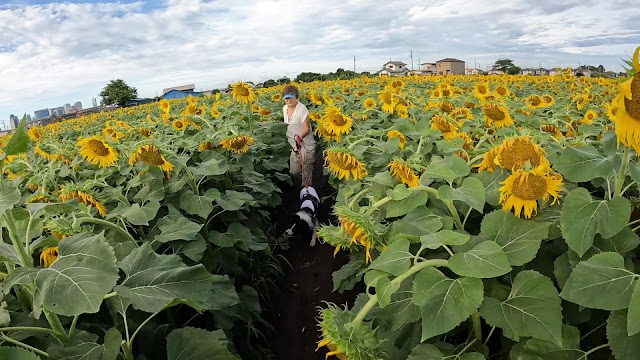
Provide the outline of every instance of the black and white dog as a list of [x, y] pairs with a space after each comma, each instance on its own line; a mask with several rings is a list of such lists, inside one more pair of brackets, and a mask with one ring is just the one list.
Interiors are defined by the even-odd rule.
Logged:
[[312, 186], [303, 188], [300, 192], [300, 208], [293, 218], [293, 224], [285, 233], [290, 236], [293, 236], [297, 239], [309, 239], [311, 236], [310, 246], [315, 246], [317, 236], [315, 232], [315, 227], [319, 226], [317, 215], [320, 204], [320, 200], [316, 191]]

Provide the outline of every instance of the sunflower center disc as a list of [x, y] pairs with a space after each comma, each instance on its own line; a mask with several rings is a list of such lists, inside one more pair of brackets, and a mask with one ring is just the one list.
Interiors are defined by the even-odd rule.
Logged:
[[525, 141], [518, 141], [510, 148], [505, 148], [501, 153], [501, 157], [500, 161], [504, 168], [508, 169], [512, 169], [514, 166], [519, 168], [528, 160], [533, 167], [536, 167], [539, 165], [540, 156], [536, 152], [532, 144], [530, 144]]
[[536, 96], [532, 98], [532, 105], [535, 106], [536, 106], [540, 105], [541, 101], [541, 99], [537, 96]]
[[249, 94], [249, 89], [243, 86], [239, 86], [237, 89], [237, 93], [241, 96], [243, 97], [247, 97]]
[[513, 182], [513, 186], [512, 193], [516, 196], [521, 199], [528, 200], [535, 200], [539, 198], [542, 198], [546, 191], [547, 185], [545, 179], [537, 175], [530, 173], [525, 179], [525, 181], [519, 181], [522, 179], [517, 179]]
[[140, 159], [146, 163], [151, 165], [155, 165], [158, 166], [164, 164], [164, 160], [163, 160], [161, 155], [158, 151], [157, 149], [153, 149], [149, 150], [145, 149], [142, 149], [140, 153]]
[[106, 148], [102, 142], [98, 140], [92, 140], [89, 142], [89, 146], [94, 153], [99, 156], [105, 156], [109, 154], [110, 153], [108, 148]]
[[346, 124], [346, 119], [341, 115], [337, 114], [331, 117], [331, 121], [334, 125], [338, 126], [342, 126]]
[[246, 139], [243, 137], [239, 137], [231, 140], [231, 144], [230, 144], [232, 148], [238, 150], [238, 149], [242, 149], [245, 145], [246, 143]]
[[624, 98], [625, 107], [629, 115], [637, 121], [640, 121], [640, 73], [636, 73], [633, 78], [631, 85], [631, 92], [632, 98], [630, 99]]
[[490, 118], [495, 121], [499, 121], [504, 120], [506, 116], [505, 115], [503, 111], [497, 107], [488, 107], [488, 108], [484, 110], [485, 114]]

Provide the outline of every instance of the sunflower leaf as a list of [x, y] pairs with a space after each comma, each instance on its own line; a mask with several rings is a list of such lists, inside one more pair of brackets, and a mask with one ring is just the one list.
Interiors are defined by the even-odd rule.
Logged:
[[533, 270], [527, 270], [519, 273], [514, 280], [509, 298], [503, 301], [490, 297], [486, 297], [480, 309], [480, 313], [489, 325], [502, 328], [512, 338], [517, 341], [521, 337], [531, 336], [543, 340], [550, 341], [562, 347], [562, 311], [561, 300], [553, 283], [550, 279]]
[[615, 171], [611, 159], [600, 154], [597, 149], [590, 145], [586, 145], [582, 147], [568, 147], [562, 151], [561, 155], [553, 165], [554, 169], [561, 173], [568, 180], [576, 182], [584, 182], [592, 180], [599, 177], [606, 178], [615, 175]]
[[640, 334], [629, 336], [627, 330], [627, 310], [619, 310], [617, 311], [612, 311], [608, 319], [606, 329], [607, 338], [612, 352], [616, 360], [635, 360], [640, 352]]
[[383, 271], [396, 276], [399, 276], [406, 272], [411, 266], [411, 260], [413, 256], [409, 251], [410, 242], [405, 239], [400, 239], [389, 245], [371, 264], [369, 268]]
[[2, 346], [0, 349], [0, 359], [23, 360], [41, 360], [41, 358], [32, 352], [23, 348], [15, 347]]
[[9, 156], [12, 155], [17, 155], [25, 152], [29, 149], [29, 145], [30, 139], [25, 130], [26, 122], [26, 114], [22, 119], [18, 127], [13, 134], [4, 149], [4, 153]]
[[470, 177], [465, 179], [460, 187], [454, 188], [448, 185], [443, 185], [438, 188], [438, 192], [442, 200], [447, 201], [457, 200], [463, 202], [482, 214], [485, 202], [485, 189], [481, 181]]
[[246, 251], [252, 250], [256, 251], [263, 250], [267, 247], [267, 244], [259, 241], [252, 233], [250, 229], [237, 222], [230, 224], [225, 234], [215, 231], [210, 232], [208, 237], [209, 241], [218, 246], [223, 247], [230, 247], [237, 246]]
[[404, 215], [415, 209], [420, 206], [425, 204], [428, 199], [428, 194], [425, 192], [419, 192], [398, 201], [394, 200], [390, 201], [384, 205], [385, 217], [395, 217]]
[[589, 308], [608, 310], [626, 309], [630, 304], [636, 281], [636, 274], [626, 269], [623, 256], [617, 253], [602, 253], [593, 256], [589, 259], [578, 263], [568, 278], [560, 295], [564, 299]]
[[562, 233], [569, 247], [582, 257], [593, 244], [596, 233], [600, 234], [605, 238], [609, 238], [617, 234], [627, 225], [631, 212], [631, 206], [629, 200], [623, 197], [615, 197], [610, 200], [593, 200], [588, 190], [584, 188], [577, 188], [570, 192], [566, 198], [561, 213], [561, 217]]
[[421, 236], [420, 240], [422, 244], [425, 248], [432, 249], [436, 249], [444, 245], [455, 246], [459, 246], [463, 245], [469, 241], [470, 235], [461, 233], [451, 230], [442, 230], [437, 232]]
[[180, 198], [180, 207], [187, 213], [193, 215], [197, 215], [205, 219], [206, 219], [213, 209], [214, 208], [213, 201], [220, 201], [221, 195], [220, 193], [215, 187], [207, 190], [205, 194], [201, 196], [196, 194], [190, 189], [186, 189], [182, 194]]
[[477, 278], [490, 278], [503, 275], [511, 271], [512, 269], [500, 245], [492, 241], [484, 241], [467, 252], [454, 254], [449, 260], [449, 268], [458, 275], [463, 276], [467, 276]]
[[158, 227], [162, 232], [154, 238], [156, 240], [163, 243], [176, 240], [191, 240], [195, 239], [197, 233], [199, 232], [203, 225], [189, 220], [178, 212], [168, 215], [158, 221]]
[[228, 349], [228, 341], [222, 329], [211, 332], [201, 329], [187, 327], [172, 331], [167, 338], [167, 360], [239, 360]]
[[469, 167], [464, 160], [456, 156], [447, 156], [445, 157], [433, 157], [430, 163], [425, 170], [423, 175], [431, 178], [442, 179], [450, 183], [454, 180], [459, 177], [468, 175], [470, 171]]
[[465, 278], [451, 279], [435, 268], [427, 268], [420, 271], [413, 280], [413, 303], [421, 307], [422, 317], [422, 331], [421, 342], [430, 338], [447, 332], [453, 329], [478, 309], [483, 300], [483, 285], [482, 280], [473, 278]]

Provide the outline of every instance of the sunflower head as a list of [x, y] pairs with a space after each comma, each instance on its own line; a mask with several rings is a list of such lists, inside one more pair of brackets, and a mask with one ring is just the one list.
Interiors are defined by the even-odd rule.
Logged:
[[163, 99], [159, 102], [159, 106], [162, 111], [163, 112], [168, 114], [170, 111], [171, 107], [169, 102], [167, 99]]
[[492, 172], [494, 171], [494, 167], [496, 166], [495, 161], [498, 155], [502, 151], [503, 145], [499, 145], [494, 147], [490, 150], [484, 154], [483, 160], [480, 164], [473, 166], [477, 168], [479, 173], [485, 170]]
[[115, 150], [109, 145], [104, 142], [101, 138], [94, 136], [95, 137], [84, 138], [80, 138], [77, 143], [79, 149], [79, 153], [88, 161], [101, 167], [107, 167], [113, 165], [117, 162], [118, 156]]
[[355, 318], [355, 314], [346, 309], [341, 309], [333, 304], [328, 304], [327, 308], [321, 309], [319, 313], [318, 325], [322, 333], [322, 339], [318, 344], [318, 349], [326, 346], [328, 350], [326, 357], [334, 356], [341, 360], [375, 360], [380, 359], [382, 354], [381, 345], [383, 341], [377, 337], [376, 330], [372, 329], [372, 323], [369, 321], [361, 323], [358, 327], [354, 326], [353, 322]]
[[554, 125], [552, 124], [543, 124], [545, 125], [541, 125], [540, 130], [544, 132], [548, 133], [552, 135], [557, 139], [563, 136], [559, 129]]
[[391, 174], [397, 179], [409, 187], [417, 187], [419, 184], [419, 179], [418, 177], [410, 166], [406, 164], [403, 160], [399, 159], [395, 159], [387, 165]]
[[396, 106], [395, 110], [398, 115], [403, 118], [408, 118], [408, 106], [405, 104], [398, 103]]
[[374, 99], [372, 98], [368, 98], [364, 100], [363, 105], [366, 110], [370, 109], [376, 106], [376, 103]]
[[239, 102], [246, 104], [252, 103], [255, 99], [254, 93], [252, 87], [248, 84], [244, 82], [240, 81], [231, 85], [232, 89], [232, 95], [233, 99]]
[[96, 208], [102, 217], [106, 217], [107, 212], [105, 206], [97, 199], [98, 195], [95, 191], [89, 189], [85, 189], [85, 186], [80, 185], [76, 184], [68, 184], [62, 186], [60, 190], [59, 197], [60, 201], [64, 202], [76, 199], [80, 202], [88, 206], [91, 206]]
[[37, 142], [41, 140], [43, 136], [39, 126], [38, 126], [30, 128], [27, 132], [28, 136], [31, 140], [32, 140]]
[[487, 84], [483, 83], [479, 83], [474, 86], [474, 93], [477, 98], [482, 99], [489, 95], [490, 92], [488, 87]]
[[336, 135], [348, 134], [350, 132], [353, 125], [353, 120], [341, 112], [338, 108], [330, 106], [325, 110], [325, 114], [322, 119], [322, 123], [326, 130]]
[[622, 143], [626, 146], [634, 148], [637, 152], [640, 151], [640, 61], [639, 57], [640, 47], [638, 47], [634, 53], [632, 61], [633, 68], [635, 71], [634, 75], [619, 85], [619, 94], [616, 99], [617, 105], [617, 109], [615, 119], [615, 127], [618, 143]]
[[531, 109], [536, 109], [536, 108], [545, 106], [540, 96], [536, 95], [532, 95], [524, 99], [527, 106]]
[[218, 148], [218, 146], [213, 142], [205, 142], [200, 144], [199, 145], [198, 150], [201, 152], [207, 150], [212, 150]]
[[142, 136], [146, 137], [150, 137], [151, 135], [151, 130], [148, 128], [140, 128], [139, 130], [139, 134]]
[[452, 123], [443, 116], [439, 114], [435, 114], [431, 120], [431, 129], [437, 130], [441, 131], [445, 139], [449, 139], [457, 136], [457, 132], [458, 128], [456, 124]]
[[500, 202], [503, 206], [503, 210], [508, 211], [513, 209], [516, 216], [520, 217], [524, 209], [524, 216], [528, 219], [537, 211], [538, 199], [545, 203], [552, 197], [554, 203], [558, 200], [560, 191], [563, 184], [561, 175], [557, 174], [549, 174], [546, 169], [539, 167], [532, 170], [525, 170], [521, 169], [517, 170], [504, 181], [499, 184], [503, 185], [500, 189]]
[[368, 174], [365, 164], [359, 160], [357, 158], [349, 149], [333, 147], [326, 150], [325, 161], [324, 166], [330, 170], [333, 176], [338, 177], [338, 179], [346, 178], [348, 181], [352, 176], [354, 180], [365, 178]]
[[387, 132], [387, 136], [389, 139], [392, 138], [398, 138], [400, 142], [399, 141], [399, 145], [398, 145], [401, 150], [405, 148], [404, 147], [407, 141], [406, 138], [400, 131], [396, 130], [391, 130]]
[[454, 110], [455, 112], [456, 108], [454, 104], [448, 101], [443, 101], [439, 103], [438, 106], [442, 111], [448, 114], [451, 114]]
[[[311, 94], [310, 99], [313, 104], [319, 106], [323, 104], [322, 98], [317, 92], [313, 91]], [[281, 98], [281, 94], [276, 94], [279, 95]], [[279, 101], [280, 99], [276, 100]]]
[[385, 244], [381, 242], [385, 228], [378, 222], [369, 216], [360, 214], [353, 211], [344, 206], [339, 206], [334, 209], [345, 235], [351, 239], [351, 243], [359, 245], [364, 247], [366, 252], [366, 260], [368, 264], [372, 259], [370, 253], [371, 248], [383, 247]]
[[506, 126], [510, 126], [514, 124], [513, 120], [510, 115], [507, 108], [493, 103], [487, 103], [482, 106], [483, 113], [485, 116], [485, 122], [490, 126], [494, 125], [499, 128]]
[[254, 138], [250, 136], [246, 135], [241, 135], [239, 136], [235, 136], [226, 138], [221, 141], [220, 144], [222, 147], [234, 153], [246, 153], [250, 144], [254, 142]]
[[180, 131], [184, 130], [186, 128], [186, 124], [184, 121], [184, 119], [177, 119], [179, 120], [174, 120], [172, 124], [173, 129]]
[[129, 164], [132, 165], [139, 161], [142, 161], [150, 165], [158, 166], [167, 173], [169, 173], [173, 170], [174, 166], [164, 157], [157, 146], [149, 144], [150, 145], [143, 145], [137, 148], [137, 150], [130, 156], [129, 160]]
[[384, 91], [379, 94], [379, 99], [382, 106], [382, 111], [391, 114], [394, 112], [395, 106], [397, 101], [394, 95], [391, 91]]
[[358, 246], [352, 242], [349, 238], [345, 236], [343, 232], [342, 227], [338, 226], [330, 225], [323, 225], [316, 230], [316, 235], [324, 242], [329, 244], [334, 247], [334, 256], [342, 249], [350, 249]]
[[517, 138], [508, 139], [503, 142], [501, 150], [497, 154], [495, 161], [496, 164], [505, 169], [513, 171], [523, 168], [524, 165], [528, 163], [530, 167], [537, 168], [550, 169], [550, 164], [544, 155], [544, 150], [538, 145], [534, 143], [527, 136], [515, 137]]
[[589, 124], [593, 123], [594, 119], [597, 117], [597, 113], [593, 110], [592, 111], [591, 109], [586, 111], [583, 118], [583, 122]]
[[40, 262], [41, 266], [47, 267], [51, 266], [58, 256], [58, 248], [57, 246], [55, 247], [50, 247], [43, 250], [40, 255]]

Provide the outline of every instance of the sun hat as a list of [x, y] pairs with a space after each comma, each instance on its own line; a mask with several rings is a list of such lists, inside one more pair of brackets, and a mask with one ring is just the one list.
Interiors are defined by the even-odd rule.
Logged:
[[292, 98], [296, 98], [296, 97], [294, 93], [289, 93], [285, 94], [283, 98], [286, 99]]

